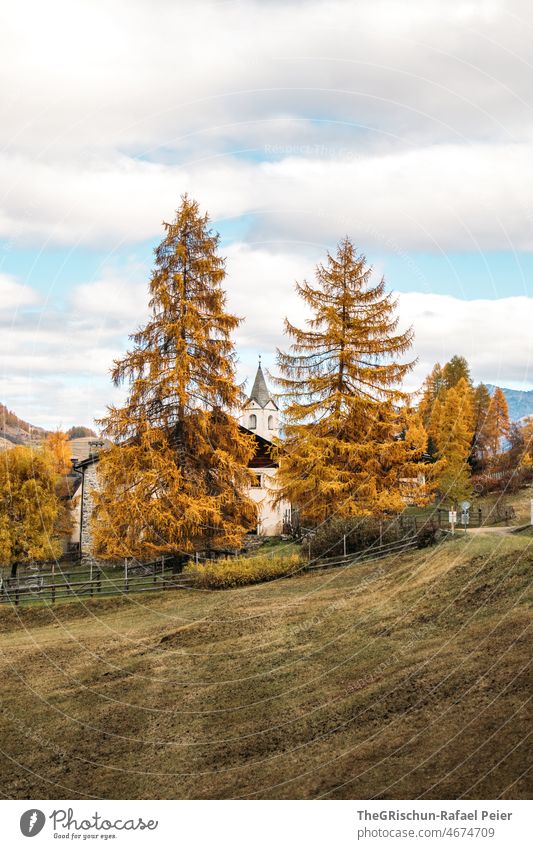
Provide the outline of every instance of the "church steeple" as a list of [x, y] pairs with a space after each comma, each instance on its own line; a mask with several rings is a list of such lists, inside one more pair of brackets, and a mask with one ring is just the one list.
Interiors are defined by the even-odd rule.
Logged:
[[261, 364], [261, 356], [259, 362], [255, 378], [250, 395], [243, 411], [242, 422], [245, 427], [255, 433], [269, 440], [279, 435], [279, 417], [278, 408], [269, 391]]
[[261, 365], [261, 357], [259, 354], [259, 363], [253, 386], [250, 394], [249, 401], [256, 401], [258, 405], [262, 408], [266, 406], [268, 402], [272, 400], [269, 392]]

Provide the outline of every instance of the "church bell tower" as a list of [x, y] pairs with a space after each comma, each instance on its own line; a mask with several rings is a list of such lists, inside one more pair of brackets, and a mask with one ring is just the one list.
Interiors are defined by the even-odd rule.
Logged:
[[244, 427], [256, 434], [270, 441], [279, 436], [279, 410], [269, 391], [261, 364], [261, 360], [259, 356], [259, 363], [253, 386], [249, 398], [245, 404], [241, 420]]

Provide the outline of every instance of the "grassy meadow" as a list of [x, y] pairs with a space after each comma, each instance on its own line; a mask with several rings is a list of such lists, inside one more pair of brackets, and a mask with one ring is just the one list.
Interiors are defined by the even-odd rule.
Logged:
[[518, 798], [527, 797], [530, 612], [528, 594], [533, 564], [533, 536], [527, 534], [459, 536], [436, 547], [343, 569], [279, 579], [260, 584], [217, 591], [196, 589], [74, 602], [53, 607], [31, 606], [0, 610], [2, 793], [7, 798], [475, 798]]

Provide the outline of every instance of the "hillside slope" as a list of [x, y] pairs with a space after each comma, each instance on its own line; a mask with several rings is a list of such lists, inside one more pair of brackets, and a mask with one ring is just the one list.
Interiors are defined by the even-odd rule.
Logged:
[[52, 609], [0, 610], [2, 705], [3, 795], [20, 798], [236, 798], [517, 798], [526, 797], [528, 679], [530, 614], [527, 595], [533, 564], [533, 536], [496, 537], [467, 535], [438, 547], [352, 568], [223, 592], [188, 591], [68, 604]]
[[27, 422], [21, 419], [13, 412], [8, 409], [5, 405], [0, 403], [0, 438], [12, 444], [27, 444], [31, 442], [40, 442], [48, 432], [42, 428], [33, 426]]

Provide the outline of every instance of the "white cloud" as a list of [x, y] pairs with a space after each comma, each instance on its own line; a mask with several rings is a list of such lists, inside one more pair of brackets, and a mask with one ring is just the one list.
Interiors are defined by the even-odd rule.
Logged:
[[469, 363], [474, 380], [509, 386], [529, 387], [533, 385], [533, 298], [523, 297], [513, 297], [490, 300], [463, 300], [448, 296], [414, 292], [401, 294], [399, 298], [399, 312], [403, 325], [411, 324], [415, 330], [415, 350], [419, 358], [419, 362], [410, 380], [411, 387], [418, 387], [437, 360], [443, 363], [456, 353], [465, 356]]
[[[520, 97], [529, 94], [523, 70], [529, 53], [528, 6], [525, 0], [455, 2], [451, 4], [440, 0], [382, 0], [354, 4], [346, 0], [311, 0], [307, 2], [199, 2], [192, 5], [159, 0], [156, 7], [147, 0], [82, 0], [74, 6], [66, 0], [51, 0], [45, 5], [32, 1], [12, 6], [3, 21], [2, 65], [14, 81], [4, 92], [3, 140], [36, 149], [77, 144], [122, 146], [174, 140], [188, 131], [256, 116], [260, 113], [294, 114], [310, 90], [315, 98], [328, 91], [330, 101], [351, 93], [337, 110], [346, 117], [355, 102], [359, 119], [381, 125], [385, 117], [403, 115], [420, 128], [426, 116], [447, 133], [466, 127], [482, 132], [521, 124]], [[514, 55], [504, 52], [511, 42]]]
[[[141, 292], [140, 283], [110, 278], [75, 288], [63, 311], [43, 307], [39, 313], [21, 310], [3, 324], [0, 334], [0, 358], [5, 378], [5, 398], [9, 406], [34, 424], [62, 426], [83, 422], [89, 423], [124, 392], [112, 387], [108, 373], [114, 358], [123, 355], [127, 344], [126, 335], [143, 321], [147, 313], [147, 291]], [[532, 386], [533, 341], [530, 333], [533, 325], [533, 298], [515, 297], [486, 300], [464, 300], [448, 296], [416, 292], [399, 294], [399, 315], [403, 326], [413, 325], [415, 332], [414, 354], [420, 359], [409, 381], [409, 389], [417, 389], [436, 361], [444, 362], [455, 354], [463, 354], [469, 361], [474, 379], [509, 386]], [[286, 316], [297, 326], [304, 326], [306, 309], [294, 292], [294, 280], [312, 279], [314, 260], [310, 255], [268, 250], [266, 246], [252, 247], [238, 244], [228, 251], [228, 308], [246, 318], [237, 335], [237, 348], [241, 360], [240, 377], [253, 378], [259, 353], [263, 353], [265, 365], [274, 367], [274, 348], [287, 349], [288, 341], [283, 334], [283, 321]]]
[[136, 328], [146, 317], [148, 313], [147, 296], [147, 281], [138, 282], [115, 276], [110, 276], [106, 278], [88, 283], [81, 284], [73, 289], [69, 301], [69, 310], [77, 316], [84, 316], [91, 321], [98, 321], [100, 328], [108, 327], [112, 328], [116, 334], [133, 332]]
[[405, 246], [463, 248], [477, 241], [485, 248], [531, 248], [532, 70], [528, 60], [531, 7], [523, 0], [445, 3], [440, 0], [382, 0], [353, 4], [348, 0], [262, 3], [251, 0], [222, 4], [203, 0], [193, 6], [159, 0], [156, 12], [149, 0], [34, 3], [13, 4], [4, 19], [0, 71], [7, 81], [0, 96], [2, 110], [0, 176], [4, 191], [0, 204], [0, 234], [40, 246], [48, 243], [106, 245], [149, 238], [159, 232], [161, 218], [170, 216], [183, 190], [189, 190], [215, 218], [258, 212], [258, 234], [328, 240], [343, 220], [382, 243], [394, 238]]
[[[249, 242], [228, 247], [228, 306], [247, 320], [237, 333], [244, 374], [252, 375], [259, 349], [268, 361], [282, 337], [283, 317], [301, 323], [305, 314], [293, 290], [293, 281], [311, 275], [313, 263], [346, 232], [374, 253], [453, 250], [533, 250], [533, 125], [530, 41], [533, 13], [526, 0], [426, 0], [377, 0], [355, 3], [345, 0], [291, 0], [179, 3], [171, 0], [85, 0], [12, 3], [2, 22], [0, 160], [0, 238], [42, 250], [52, 244], [118, 247], [158, 236], [186, 190], [216, 219], [248, 216]], [[38, 292], [11, 276], [0, 274], [0, 358], [16, 411], [38, 424], [88, 422], [114, 397], [106, 371], [146, 313], [145, 269], [124, 269], [73, 288], [62, 308], [44, 302]], [[427, 294], [401, 295], [402, 319], [414, 322], [419, 363], [413, 381], [421, 380], [435, 360], [464, 352], [477, 378], [502, 383], [527, 383], [530, 354], [531, 298], [469, 301]]]
[[3, 221], [4, 234], [39, 241], [106, 243], [116, 246], [124, 241], [137, 241], [159, 234], [161, 218], [170, 219], [183, 191], [189, 190], [216, 219], [252, 215], [254, 236], [261, 239], [282, 237], [287, 241], [332, 242], [348, 231], [364, 244], [403, 249], [533, 249], [533, 144], [467, 145], [463, 146], [446, 144], [380, 155], [366, 154], [350, 160], [290, 156], [277, 161], [253, 163], [229, 157], [188, 167], [157, 165], [119, 157], [113, 164], [101, 163], [80, 173], [64, 163], [28, 165], [23, 159], [0, 156], [0, 177], [15, 203]]
[[11, 316], [17, 309], [35, 305], [39, 303], [41, 299], [39, 293], [35, 290], [17, 281], [13, 275], [0, 273], [0, 314], [5, 314]]

